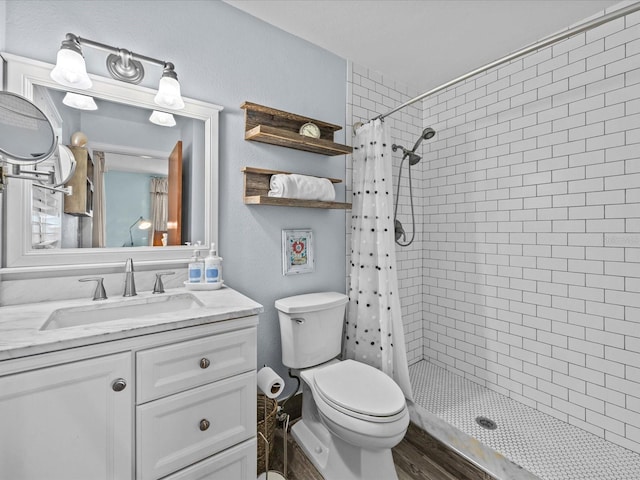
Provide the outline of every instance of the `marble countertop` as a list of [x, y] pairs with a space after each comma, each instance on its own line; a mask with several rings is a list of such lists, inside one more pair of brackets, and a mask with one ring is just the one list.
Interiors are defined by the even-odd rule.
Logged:
[[[227, 286], [215, 291], [189, 291], [184, 288], [167, 289], [164, 294], [154, 295], [150, 292], [139, 293], [136, 297], [116, 297], [94, 302], [90, 299], [82, 299], [47, 302], [0, 307], [0, 361], [133, 337], [254, 315], [263, 312], [263, 306]], [[155, 301], [162, 296], [171, 296], [178, 294], [192, 295], [203, 305], [184, 310], [165, 312], [63, 328], [45, 329], [41, 330], [53, 312], [61, 309], [80, 310], [90, 309], [86, 314], [90, 317], [92, 308], [106, 309], [127, 304], [142, 303], [148, 300]]]

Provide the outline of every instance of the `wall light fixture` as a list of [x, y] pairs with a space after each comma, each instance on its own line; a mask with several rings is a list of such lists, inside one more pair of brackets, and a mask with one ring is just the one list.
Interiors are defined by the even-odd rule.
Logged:
[[63, 104], [77, 109], [84, 110], [97, 110], [98, 108], [93, 97], [74, 93], [68, 91], [63, 99]]
[[63, 86], [79, 89], [88, 89], [93, 85], [87, 73], [82, 48], [85, 46], [108, 52], [106, 63], [107, 69], [112, 77], [117, 80], [135, 84], [140, 83], [144, 77], [144, 68], [142, 62], [158, 65], [164, 69], [160, 80], [157, 94], [154, 99], [156, 104], [168, 109], [177, 110], [184, 108], [184, 102], [181, 96], [180, 87], [173, 63], [153, 58], [77, 36], [68, 32], [58, 52], [56, 65], [50, 74], [52, 79]]

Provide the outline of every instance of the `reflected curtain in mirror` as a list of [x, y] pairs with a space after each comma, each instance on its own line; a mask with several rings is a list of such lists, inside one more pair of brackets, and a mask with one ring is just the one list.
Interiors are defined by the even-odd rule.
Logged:
[[152, 177], [150, 182], [151, 204], [151, 214], [152, 230], [149, 237], [151, 246], [158, 246], [162, 245], [162, 234], [167, 232], [168, 206], [168, 178]]
[[105, 163], [104, 152], [98, 151], [93, 151], [94, 161], [94, 195], [93, 199], [94, 203], [92, 234], [92, 247], [104, 248], [106, 245], [106, 203], [104, 177]]

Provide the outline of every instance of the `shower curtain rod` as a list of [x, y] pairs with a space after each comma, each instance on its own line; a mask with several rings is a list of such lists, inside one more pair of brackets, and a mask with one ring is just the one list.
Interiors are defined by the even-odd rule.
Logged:
[[636, 11], [640, 10], [640, 1], [632, 4], [598, 18], [591, 20], [569, 29], [541, 40], [529, 46], [508, 55], [445, 83], [422, 94], [398, 106], [384, 114], [379, 115], [370, 120], [383, 119], [412, 104], [426, 98], [451, 86], [467, 79], [475, 75], [539, 49], [588, 30]]

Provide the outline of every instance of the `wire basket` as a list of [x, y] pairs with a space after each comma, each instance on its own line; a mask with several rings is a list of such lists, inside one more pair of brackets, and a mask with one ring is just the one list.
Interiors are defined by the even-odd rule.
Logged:
[[[276, 422], [277, 404], [277, 400], [268, 398], [263, 394], [257, 394], [257, 430], [263, 434], [267, 439], [269, 443], [269, 457], [272, 458], [274, 442], [274, 435]], [[257, 445], [257, 473], [259, 474], [266, 471], [266, 444], [262, 437], [258, 434]]]

